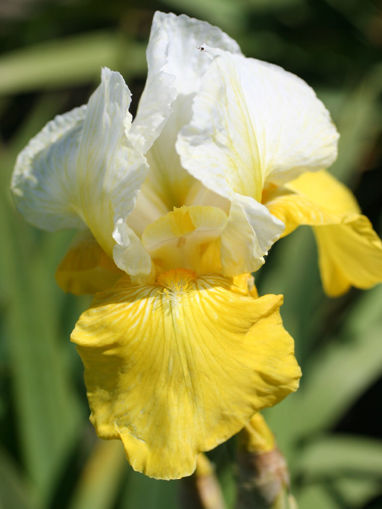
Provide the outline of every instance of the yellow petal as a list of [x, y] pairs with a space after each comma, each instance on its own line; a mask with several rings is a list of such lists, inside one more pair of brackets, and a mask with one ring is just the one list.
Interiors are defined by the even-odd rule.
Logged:
[[366, 289], [382, 281], [382, 243], [368, 219], [361, 214], [357, 203], [353, 195], [346, 187], [325, 171], [314, 173], [306, 173], [288, 185], [283, 194], [280, 189], [269, 196], [269, 200], [266, 204], [271, 213], [285, 223], [286, 227], [285, 234], [289, 233], [300, 225], [309, 225], [313, 226], [319, 249], [319, 261], [321, 276], [326, 293], [331, 296], [337, 296], [348, 290], [350, 286]]
[[345, 292], [352, 286], [363, 289], [367, 289], [382, 281], [382, 242], [374, 231], [370, 222], [365, 216], [359, 215], [347, 224], [314, 228], [318, 245], [320, 270], [324, 288], [327, 294], [331, 296], [338, 296]]
[[316, 173], [306, 172], [283, 188], [272, 187], [264, 190], [263, 197], [266, 201], [266, 205], [272, 214], [279, 218], [286, 226], [284, 236], [291, 232], [300, 225], [317, 225], [339, 224], [352, 215], [359, 215], [360, 210], [354, 196], [346, 187], [324, 170]]
[[340, 215], [354, 213], [360, 213], [359, 207], [355, 198], [349, 189], [343, 184], [334, 178], [331, 174], [324, 170], [314, 173], [306, 172], [292, 182], [289, 182], [287, 187], [309, 198], [314, 204], [336, 215]]
[[197, 453], [211, 449], [238, 432], [259, 409], [273, 405], [298, 388], [300, 373], [293, 351], [293, 340], [283, 328], [279, 312], [282, 296], [268, 295], [257, 299], [247, 294], [230, 279], [215, 275], [197, 276], [189, 270], [179, 269], [162, 273], [154, 285], [133, 285], [127, 279], [121, 278], [112, 290], [98, 295], [92, 308], [82, 314], [72, 334], [85, 367], [85, 379], [91, 411], [91, 420], [101, 438], [121, 438], [132, 468], [152, 477], [166, 479], [179, 478], [190, 474], [195, 470]]
[[64, 291], [78, 295], [85, 294], [93, 294], [111, 287], [124, 273], [118, 269], [112, 260], [105, 253], [92, 236], [83, 236], [70, 248], [61, 262], [56, 272], [56, 280], [58, 284]]
[[257, 454], [272, 451], [276, 446], [275, 438], [272, 432], [268, 426], [263, 416], [259, 413], [256, 413], [251, 419], [242, 432], [241, 438], [246, 450]]
[[156, 266], [162, 271], [181, 267], [196, 271], [199, 274], [221, 272], [220, 249], [220, 237], [227, 223], [227, 215], [219, 208], [207, 206], [185, 206], [175, 209], [148, 226], [143, 233], [142, 238], [143, 245], [150, 254]]

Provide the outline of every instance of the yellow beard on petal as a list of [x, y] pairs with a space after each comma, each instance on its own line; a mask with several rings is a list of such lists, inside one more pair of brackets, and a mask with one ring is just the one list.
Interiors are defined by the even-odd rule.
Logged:
[[91, 411], [91, 420], [101, 438], [121, 438], [128, 458], [134, 469], [156, 478], [171, 479], [189, 475], [195, 470], [197, 453], [213, 448], [240, 430], [256, 411], [276, 403], [298, 387], [300, 371], [293, 354], [293, 340], [283, 328], [279, 312], [283, 297], [270, 295], [255, 299], [250, 292], [247, 276], [235, 280], [216, 275], [197, 276], [192, 270], [176, 269], [162, 273], [154, 284], [138, 285], [121, 278], [112, 290], [98, 295], [92, 307], [82, 314], [72, 334], [85, 367], [85, 378]]

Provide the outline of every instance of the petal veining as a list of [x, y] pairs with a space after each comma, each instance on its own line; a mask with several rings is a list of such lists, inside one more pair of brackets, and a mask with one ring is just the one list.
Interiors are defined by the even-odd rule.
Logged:
[[115, 220], [121, 217], [126, 217], [133, 207], [137, 190], [145, 177], [145, 163], [142, 155], [129, 145], [125, 135], [126, 124], [130, 121], [128, 111], [130, 100], [130, 93], [121, 75], [103, 68], [101, 84], [90, 98], [88, 105], [58, 117], [48, 124], [27, 146], [20, 154], [17, 160], [12, 182], [12, 187], [19, 208], [29, 221], [35, 225], [48, 230], [56, 230], [62, 228], [89, 228], [104, 251], [111, 257], [114, 243], [112, 235]]
[[114, 244], [112, 233], [114, 229], [114, 223], [120, 218], [125, 219], [134, 207], [137, 192], [146, 175], [144, 158], [142, 154], [137, 151], [128, 144], [124, 129], [129, 121], [128, 109], [132, 98], [129, 90], [120, 74], [103, 68], [102, 77], [102, 82], [89, 101], [83, 128], [79, 152], [77, 173], [79, 202], [80, 210], [93, 234], [105, 251], [111, 256]]
[[250, 196], [260, 201], [265, 181], [281, 182], [290, 180], [307, 169], [316, 170], [329, 166], [336, 159], [338, 134], [330, 119], [329, 113], [310, 87], [303, 80], [279, 67], [257, 60], [222, 52], [211, 64], [203, 79], [202, 85], [194, 100], [192, 121], [183, 130], [178, 139], [177, 146], [184, 167], [211, 189], [227, 197], [234, 192]]
[[190, 271], [182, 269], [162, 274], [155, 285], [132, 285], [126, 280], [120, 280], [111, 292], [99, 294], [92, 308], [82, 314], [72, 335], [85, 366], [85, 378], [91, 410], [91, 420], [102, 438], [121, 438], [132, 467], [152, 477], [167, 479], [183, 477], [194, 472], [198, 452], [211, 449], [240, 430], [258, 409], [274, 404], [297, 388], [300, 371], [293, 354], [293, 341], [282, 325], [279, 313], [282, 296], [268, 295], [258, 299], [244, 294], [240, 286], [237, 291], [231, 280], [220, 276], [205, 276], [198, 278]]
[[85, 228], [85, 224], [72, 206], [73, 201], [72, 196], [73, 191], [70, 184], [73, 180], [73, 170], [78, 150], [80, 134], [84, 117], [86, 112], [86, 105], [61, 115], [58, 115], [43, 128], [28, 144], [18, 156], [13, 174], [11, 187], [17, 207], [29, 222], [40, 228], [52, 231], [62, 228]]

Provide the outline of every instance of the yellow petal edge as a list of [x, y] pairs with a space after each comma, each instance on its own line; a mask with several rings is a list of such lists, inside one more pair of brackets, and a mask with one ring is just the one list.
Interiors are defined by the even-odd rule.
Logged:
[[212, 449], [239, 431], [258, 410], [276, 403], [297, 389], [301, 373], [294, 356], [293, 340], [283, 327], [279, 311], [283, 296], [269, 295], [255, 299], [253, 290], [244, 291], [244, 281], [211, 274], [197, 277], [191, 270], [175, 269], [161, 274], [155, 284], [137, 285], [122, 277], [111, 290], [97, 295], [92, 307], [81, 315], [70, 338], [76, 345], [85, 367], [85, 379], [93, 423], [99, 436], [106, 439], [121, 438], [128, 459], [134, 469], [154, 478], [173, 479], [189, 475], [195, 470], [197, 453]]
[[313, 225], [318, 246], [320, 271], [324, 289], [328, 295], [334, 297], [343, 294], [352, 286], [363, 289], [367, 289], [382, 281], [382, 243], [366, 216], [361, 214], [357, 203], [353, 195], [346, 187], [325, 171], [314, 173], [306, 173], [287, 185], [285, 194], [280, 193], [266, 204], [271, 213], [283, 221], [286, 226], [284, 235], [290, 233], [299, 225]]

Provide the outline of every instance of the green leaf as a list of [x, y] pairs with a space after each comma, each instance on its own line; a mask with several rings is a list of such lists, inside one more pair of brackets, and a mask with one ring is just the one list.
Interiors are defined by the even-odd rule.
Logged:
[[294, 8], [297, 6], [303, 6], [305, 0], [273, 0], [270, 3], [269, 0], [246, 0], [246, 3], [250, 6], [253, 11], [281, 11], [287, 9], [291, 7]]
[[308, 479], [326, 478], [333, 479], [336, 477], [353, 476], [367, 476], [370, 480], [371, 476], [382, 479], [382, 445], [378, 440], [362, 437], [336, 434], [331, 436], [325, 436], [317, 439], [305, 446], [297, 462], [296, 471]]
[[302, 487], [304, 488], [298, 493], [297, 501], [298, 509], [350, 509], [344, 507], [341, 503], [330, 494], [326, 487], [322, 485], [313, 484]]
[[342, 499], [346, 501], [346, 507], [355, 509], [366, 504], [371, 499], [380, 494], [381, 488], [381, 479], [359, 478], [345, 478], [341, 479], [338, 479], [334, 484], [335, 489]]
[[350, 312], [349, 317], [342, 331], [314, 353], [304, 364], [300, 389], [281, 403], [265, 412], [267, 422], [275, 433], [279, 445], [294, 468], [294, 456], [302, 453], [294, 444], [302, 437], [311, 438], [314, 433], [329, 429], [374, 381], [380, 373], [380, 361], [382, 354], [382, 320], [380, 320], [380, 304], [382, 293], [382, 285], [361, 294]]
[[104, 441], [98, 440], [88, 461], [83, 469], [75, 491], [72, 497], [69, 509], [108, 509], [112, 507], [117, 497], [121, 481], [124, 475], [127, 477], [127, 463], [121, 442], [119, 441]]
[[129, 479], [123, 495], [123, 500], [121, 504], [120, 509], [171, 509], [178, 507], [178, 495], [179, 481], [164, 481], [152, 479], [131, 470], [129, 474]]
[[349, 182], [354, 174], [356, 174], [362, 166], [362, 162], [365, 156], [375, 141], [380, 131], [380, 110], [378, 100], [379, 95], [382, 89], [382, 65], [378, 65], [373, 68], [370, 73], [361, 83], [358, 88], [346, 94], [343, 99], [343, 106], [340, 111], [337, 121], [337, 128], [341, 135], [339, 142], [339, 153], [338, 158], [330, 170], [336, 177], [345, 182]]
[[59, 291], [51, 275], [46, 269], [48, 263], [40, 249], [43, 243], [44, 234], [37, 236], [35, 231], [25, 223], [23, 219], [15, 214], [7, 192], [10, 154], [2, 154], [1, 163], [1, 192], [5, 194], [0, 197], [0, 230], [2, 234], [2, 241], [0, 245], [0, 274], [3, 305], [6, 309], [4, 324], [6, 346], [9, 358], [16, 418], [17, 431], [20, 441], [22, 457], [27, 473], [31, 481], [38, 501], [42, 503], [48, 499], [80, 429], [81, 413], [78, 400], [73, 390], [70, 372], [66, 370], [65, 358], [62, 354], [66, 348], [72, 348], [66, 338], [62, 337], [59, 332], [60, 301], [57, 297]]
[[380, 326], [378, 325], [382, 320], [381, 310], [382, 292], [382, 285], [377, 285], [377, 286], [361, 294], [356, 303], [349, 311], [345, 326], [345, 334], [354, 334], [365, 337], [364, 341], [367, 341], [368, 332], [374, 328]]
[[166, 4], [176, 9], [180, 12], [185, 12], [189, 15], [195, 16], [209, 22], [217, 25], [224, 30], [230, 33], [231, 36], [237, 31], [242, 29], [244, 27], [246, 16], [245, 6], [242, 0], [233, 1], [231, 0], [210, 0], [207, 2], [203, 0], [195, 0], [191, 3], [187, 0], [166, 0]]
[[382, 325], [379, 324], [364, 334], [346, 338], [346, 341], [333, 342], [318, 352], [306, 367], [306, 377], [299, 392], [293, 402], [291, 417], [293, 419], [294, 435], [307, 437], [318, 431], [325, 430], [336, 423], [344, 413], [379, 375], [380, 371], [380, 361], [382, 354]]
[[303, 362], [310, 350], [311, 345], [315, 338], [314, 332], [318, 327], [322, 319], [320, 304], [323, 296], [317, 263], [317, 252], [314, 239], [310, 227], [301, 227], [289, 236], [280, 240], [273, 249], [275, 250], [269, 263], [269, 267], [265, 263], [264, 274], [256, 272], [255, 278], [260, 280], [258, 286], [260, 294], [273, 293], [280, 293], [285, 296], [284, 303], [281, 309], [281, 313], [285, 327], [295, 340], [296, 346], [296, 354], [299, 361]]
[[29, 486], [26, 480], [22, 476], [13, 462], [8, 456], [6, 452], [0, 449], [0, 509], [31, 509], [36, 507], [32, 500], [32, 494]]
[[295, 473], [302, 478], [305, 486], [326, 487], [336, 496], [337, 500], [341, 500], [347, 509], [356, 508], [364, 504], [379, 493], [382, 480], [382, 444], [377, 440], [354, 436], [336, 434], [331, 436], [324, 436], [303, 447], [301, 453], [298, 457]]
[[145, 57], [145, 45], [123, 39], [118, 33], [104, 32], [97, 32], [89, 34], [70, 37], [56, 41], [51, 41], [3, 55], [0, 59], [0, 94], [18, 93], [43, 88], [61, 88], [69, 85], [85, 83], [99, 78], [101, 67], [106, 66], [128, 73], [129, 77], [144, 73], [146, 68]]

